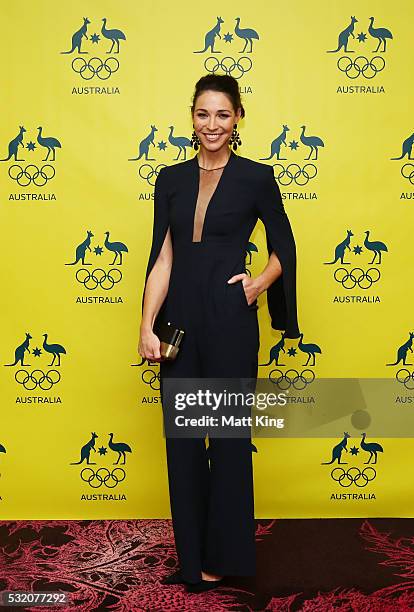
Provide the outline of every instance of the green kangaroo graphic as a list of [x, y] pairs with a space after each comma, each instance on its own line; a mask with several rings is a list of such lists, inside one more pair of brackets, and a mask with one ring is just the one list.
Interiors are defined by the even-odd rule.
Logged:
[[278, 359], [279, 359], [279, 355], [281, 351], [286, 352], [284, 348], [285, 340], [285, 336], [286, 332], [283, 332], [281, 338], [276, 345], [275, 345], [270, 349], [269, 360], [267, 363], [259, 364], [257, 365], [261, 366], [265, 366], [269, 365], [274, 361], [276, 366], [277, 365], [281, 365], [282, 366], [286, 364], [279, 364]]
[[73, 34], [72, 39], [72, 48], [68, 51], [60, 52], [63, 54], [68, 54], [73, 53], [76, 48], [79, 54], [87, 54], [87, 51], [81, 51], [81, 45], [83, 36], [88, 39], [87, 33], [86, 35], [88, 25], [92, 22], [87, 18], [83, 18], [84, 22], [80, 29]]
[[343, 46], [345, 52], [349, 53], [354, 51], [347, 49], [347, 47], [349, 40], [350, 35], [355, 39], [354, 30], [354, 24], [359, 21], [353, 16], [351, 16], [351, 22], [348, 27], [343, 30], [339, 35], [338, 40], [338, 45], [337, 49], [333, 50], [326, 51], [333, 53], [340, 51]]
[[388, 366], [398, 365], [402, 361], [404, 366], [410, 365], [414, 365], [406, 362], [408, 351], [409, 350], [413, 352], [412, 346], [413, 342], [414, 334], [413, 332], [409, 332], [409, 339], [402, 345], [398, 348], [397, 353], [397, 362], [385, 364]]
[[13, 366], [20, 362], [20, 365], [28, 367], [31, 364], [24, 364], [24, 355], [26, 350], [30, 353], [29, 345], [32, 338], [31, 334], [26, 332], [26, 338], [22, 344], [18, 346], [15, 350], [15, 359], [14, 363], [10, 364], [5, 364], [5, 366]]
[[350, 434], [344, 431], [344, 437], [338, 444], [333, 447], [332, 452], [332, 457], [331, 461], [327, 462], [322, 462], [321, 465], [327, 465], [332, 463], [337, 460], [338, 464], [345, 464], [348, 462], [341, 462], [341, 455], [344, 449], [348, 453], [347, 444], [347, 440], [350, 436]]
[[280, 158], [280, 152], [281, 144], [287, 146], [286, 141], [286, 134], [289, 129], [287, 125], [283, 125], [283, 129], [282, 133], [273, 140], [271, 144], [271, 152], [268, 158], [259, 158], [262, 160], [267, 160], [271, 159], [275, 154], [278, 160], [285, 160], [288, 158]]
[[70, 465], [76, 465], [81, 464], [84, 460], [89, 465], [95, 465], [97, 464], [90, 461], [90, 455], [92, 448], [96, 453], [95, 444], [95, 439], [99, 436], [94, 432], [92, 432], [92, 436], [90, 440], [83, 446], [82, 446], [80, 455], [81, 457], [80, 461], [71, 463]]
[[93, 265], [85, 262], [85, 255], [88, 248], [92, 253], [92, 249], [90, 248], [91, 238], [93, 237], [93, 233], [91, 231], [87, 231], [87, 237], [82, 243], [77, 246], [76, 251], [75, 258], [75, 262], [65, 263], [65, 265], [76, 265], [81, 259], [82, 265]]
[[411, 155], [414, 141], [414, 133], [404, 140], [402, 147], [402, 153], [400, 157], [394, 158], [389, 158], [392, 160], [398, 160], [404, 158], [407, 154], [408, 156], [409, 161], [410, 160], [414, 159]]
[[8, 157], [0, 160], [1, 161], [8, 161], [13, 155], [15, 161], [25, 161], [22, 159], [18, 159], [17, 154], [18, 156], [18, 148], [20, 144], [24, 149], [23, 139], [23, 135], [26, 130], [23, 126], [19, 126], [20, 131], [16, 137], [9, 142], [8, 149]]
[[194, 51], [194, 53], [204, 53], [209, 49], [211, 53], [221, 53], [221, 51], [214, 50], [214, 44], [216, 35], [221, 38], [220, 32], [221, 24], [225, 22], [221, 17], [217, 17], [217, 23], [210, 31], [206, 33], [205, 37], [204, 50]]
[[335, 249], [335, 257], [334, 261], [330, 262], [324, 262], [324, 264], [329, 265], [334, 264], [340, 259], [342, 265], [350, 265], [350, 262], [344, 262], [343, 260], [345, 253], [346, 247], [351, 251], [350, 244], [351, 237], [353, 234], [351, 230], [347, 230], [347, 236], [344, 241], [338, 244]]
[[144, 154], [145, 160], [150, 161], [155, 161], [155, 158], [148, 158], [149, 148], [151, 144], [155, 147], [154, 139], [155, 133], [158, 129], [153, 125], [151, 125], [151, 130], [149, 134], [140, 142], [139, 146], [139, 150], [138, 157], [134, 158], [130, 158], [129, 161], [136, 161], [140, 159]]

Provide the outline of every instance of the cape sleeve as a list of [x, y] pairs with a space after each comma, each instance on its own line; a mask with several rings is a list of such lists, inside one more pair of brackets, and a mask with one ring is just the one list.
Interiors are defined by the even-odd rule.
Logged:
[[[141, 315], [143, 311], [144, 298], [147, 281], [150, 273], [157, 259], [162, 247], [168, 229], [169, 223], [168, 194], [166, 171], [167, 167], [162, 167], [156, 179], [154, 190], [154, 206], [153, 221], [152, 242], [148, 260], [142, 296], [141, 309]], [[157, 314], [156, 321], [162, 316], [165, 300]]]
[[282, 273], [267, 290], [267, 303], [273, 329], [284, 330], [286, 338], [297, 338], [300, 334], [297, 318], [296, 271], [296, 247], [294, 237], [288, 217], [285, 211], [279, 187], [275, 180], [272, 166], [266, 166], [266, 172], [259, 187], [257, 203], [258, 215], [265, 227], [268, 255], [274, 250], [279, 259], [282, 267]]

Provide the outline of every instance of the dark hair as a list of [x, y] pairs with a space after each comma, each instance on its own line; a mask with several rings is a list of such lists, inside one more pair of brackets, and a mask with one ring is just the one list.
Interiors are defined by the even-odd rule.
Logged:
[[203, 91], [210, 90], [221, 92], [228, 96], [236, 113], [239, 107], [241, 108], [241, 117], [245, 117], [245, 111], [243, 106], [241, 100], [238, 82], [233, 76], [225, 75], [207, 74], [199, 79], [196, 84], [191, 107], [191, 112], [194, 113], [196, 99]]

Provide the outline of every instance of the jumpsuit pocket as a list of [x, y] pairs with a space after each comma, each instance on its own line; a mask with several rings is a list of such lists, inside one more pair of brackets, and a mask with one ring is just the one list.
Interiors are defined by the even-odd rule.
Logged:
[[229, 284], [227, 282], [227, 296], [231, 297], [233, 295], [237, 295], [237, 304], [239, 304], [244, 308], [248, 310], [258, 310], [257, 299], [254, 300], [249, 306], [246, 295], [244, 291], [243, 285], [241, 279], [235, 283]]

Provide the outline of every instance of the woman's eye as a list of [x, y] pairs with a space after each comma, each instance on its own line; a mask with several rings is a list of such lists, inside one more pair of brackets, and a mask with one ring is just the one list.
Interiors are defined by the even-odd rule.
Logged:
[[[230, 117], [229, 115], [221, 114], [218, 116], [222, 119], [228, 119]], [[207, 116], [207, 114], [205, 113], [198, 113], [197, 116], [202, 118]]]

